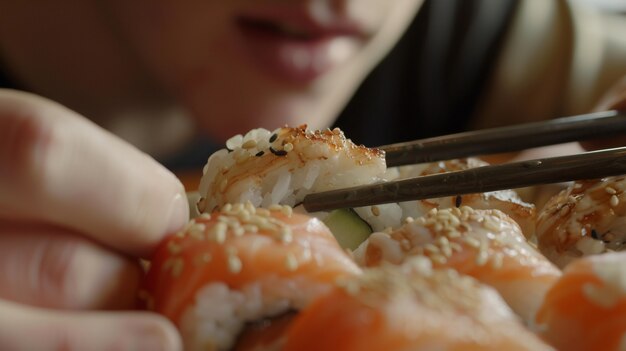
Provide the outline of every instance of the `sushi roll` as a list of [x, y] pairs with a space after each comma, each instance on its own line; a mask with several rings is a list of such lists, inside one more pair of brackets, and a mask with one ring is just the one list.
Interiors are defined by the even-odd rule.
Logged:
[[401, 264], [414, 257], [424, 257], [430, 260], [435, 268], [453, 268], [495, 288], [516, 313], [531, 326], [536, 311], [540, 305], [546, 292], [561, 275], [560, 271], [527, 242], [516, 222], [499, 210], [481, 210], [463, 207], [439, 210], [433, 209], [425, 216], [409, 221], [402, 227], [393, 231], [373, 233], [354, 253], [357, 263], [365, 267], [373, 267], [386, 263]]
[[[490, 192], [461, 195], [449, 197], [404, 202], [398, 203], [402, 210], [402, 218], [412, 217], [416, 218], [424, 215], [433, 208], [442, 209], [464, 206], [480, 209], [497, 209], [505, 213], [517, 222], [525, 236], [529, 239], [534, 236], [536, 216], [535, 206], [522, 200], [514, 190], [503, 190]], [[387, 172], [387, 179], [403, 179], [471, 169], [490, 165], [488, 163], [476, 158], [466, 158], [423, 164], [398, 167], [394, 173], [393, 168]]]
[[621, 351], [626, 350], [626, 252], [621, 252], [587, 257], [575, 260], [564, 269], [564, 274], [549, 291], [537, 316], [537, 323], [541, 331], [540, 335], [559, 350], [578, 351], [594, 350], [613, 351]]
[[537, 230], [538, 247], [544, 255], [558, 266], [563, 267], [577, 258], [590, 255], [623, 250], [626, 244], [626, 196], [623, 192], [626, 188], [626, 176], [617, 176], [595, 180], [579, 181], [575, 182], [548, 201], [538, 215]]
[[383, 151], [355, 145], [338, 129], [319, 131], [311, 131], [302, 126], [294, 128], [280, 128], [272, 132], [264, 129], [256, 129], [249, 132], [244, 136], [238, 135], [227, 141], [226, 148], [211, 155], [204, 169], [199, 188], [199, 192], [202, 198], [198, 204], [200, 212], [210, 213], [227, 203], [234, 203], [250, 201], [255, 207], [267, 207], [274, 204], [281, 204], [295, 207], [309, 193], [372, 183], [381, 180], [386, 168]]
[[363, 213], [372, 213], [372, 207], [376, 215], [365, 219], [352, 209], [339, 210], [328, 212], [307, 213], [300, 204], [303, 198], [310, 193], [384, 181], [386, 166], [383, 151], [355, 145], [338, 129], [317, 131], [308, 130], [305, 126], [294, 128], [284, 127], [271, 132], [264, 129], [255, 129], [244, 135], [237, 135], [227, 141], [226, 148], [211, 155], [205, 167], [198, 192], [200, 198], [195, 207], [199, 213], [208, 213], [228, 203], [250, 201], [254, 206], [265, 208], [277, 204], [295, 207], [296, 211], [317, 217], [327, 225], [344, 248], [353, 250], [374, 230], [379, 230], [400, 223], [402, 212], [398, 204], [388, 204], [358, 209]]
[[288, 331], [283, 351], [333, 350], [350, 351], [373, 350], [399, 351], [418, 350], [531, 350], [536, 351], [552, 349], [523, 327], [494, 290], [479, 283], [470, 277], [462, 276], [451, 270], [434, 271], [428, 267], [429, 261], [419, 260], [400, 266], [383, 266], [368, 270], [361, 276], [345, 280], [330, 293], [319, 298], [296, 317]]
[[154, 254], [141, 297], [148, 308], [166, 316], [176, 324], [182, 335], [186, 350], [230, 350], [235, 344], [240, 333], [251, 323], [270, 320], [304, 308], [316, 297], [330, 290], [336, 279], [361, 273], [360, 269], [340, 247], [328, 229], [317, 219], [295, 213], [287, 206], [273, 206], [268, 209], [258, 209], [249, 204], [222, 205], [221, 211], [202, 215], [191, 221], [184, 230], [166, 240]]

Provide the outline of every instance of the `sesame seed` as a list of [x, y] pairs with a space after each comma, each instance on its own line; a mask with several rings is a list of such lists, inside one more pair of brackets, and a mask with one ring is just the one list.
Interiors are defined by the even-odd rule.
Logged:
[[228, 264], [228, 269], [231, 273], [236, 274], [241, 272], [242, 268], [242, 263], [239, 257], [234, 254], [230, 254], [227, 256]]
[[479, 242], [476, 238], [470, 237], [465, 237], [462, 239], [464, 243], [465, 243], [471, 247], [475, 248], [479, 248], [481, 245], [480, 240]]
[[380, 210], [378, 206], [371, 206], [371, 213], [375, 216], [379, 216], [380, 214]]
[[451, 242], [450, 244], [450, 248], [454, 251], [459, 252], [463, 251], [463, 247], [459, 244], [455, 242]]
[[181, 252], [182, 251], [182, 247], [178, 244], [172, 241], [170, 241], [167, 246], [169, 253], [175, 255]]
[[281, 210], [284, 215], [288, 217], [291, 217], [293, 213], [293, 208], [291, 206], [285, 205], [284, 205]]
[[234, 236], [242, 236], [244, 235], [246, 231], [243, 227], [244, 226], [239, 226], [233, 229]]
[[293, 144], [291, 143], [286, 143], [283, 147], [284, 151], [289, 152], [293, 150], [294, 148]]
[[228, 203], [226, 204], [222, 207], [222, 211], [226, 212], [232, 210], [232, 204]]
[[492, 263], [492, 267], [498, 269], [502, 267], [503, 263], [503, 254], [499, 252], [492, 256], [492, 260], [491, 263]]
[[280, 228], [279, 240], [283, 242], [284, 243], [288, 243], [292, 241], [293, 240], [293, 236], [291, 228], [285, 226], [285, 227]]
[[429, 257], [433, 262], [440, 264], [444, 264], [447, 263], [447, 259], [445, 256], [437, 254], [434, 254]]
[[297, 270], [299, 265], [297, 260], [293, 253], [289, 252], [290, 253], [287, 253], [285, 260], [285, 264], [287, 268], [289, 271], [293, 271]]
[[456, 230], [451, 230], [445, 234], [450, 239], [455, 239], [461, 237], [461, 233]]
[[243, 143], [241, 147], [244, 149], [249, 149], [253, 148], [257, 146], [257, 141], [253, 139], [249, 140], [247, 140], [247, 141]]
[[199, 255], [194, 259], [194, 264], [198, 266], [205, 264], [211, 261], [212, 257], [209, 253], [203, 253]]
[[184, 266], [184, 261], [179, 257], [172, 259], [171, 269], [171, 273], [173, 277], [179, 277], [181, 274], [183, 270]]
[[[268, 209], [262, 208], [258, 208], [256, 211], [257, 215], [264, 217], [269, 217], [270, 215], [270, 211]], [[256, 217], [259, 218], [261, 217]]]
[[426, 252], [433, 253], [439, 253], [440, 251], [440, 249], [436, 246], [432, 244], [426, 244], [425, 246], [424, 244], [424, 249]]
[[485, 217], [485, 219], [483, 222], [483, 227], [487, 229], [488, 230], [495, 232], [499, 232], [500, 230], [500, 226], [494, 221], [487, 217]]
[[609, 186], [608, 186], [603, 189], [607, 192], [606, 193], [613, 195], [617, 193], [617, 191], [613, 188]]
[[253, 233], [257, 233], [259, 229], [256, 225], [250, 224], [246, 224], [241, 227], [246, 231], [244, 232]]
[[568, 215], [570, 211], [570, 207], [566, 205], [559, 210], [559, 215], [562, 217], [564, 217]]
[[615, 207], [619, 205], [619, 197], [618, 199], [617, 195], [612, 195], [610, 199], [610, 205], [613, 207]]
[[269, 212], [270, 211], [277, 212], [282, 210], [282, 205], [277, 204], [273, 204], [268, 207]]
[[277, 150], [272, 147], [269, 147], [270, 152], [275, 155], [278, 156], [286, 156], [288, 152], [285, 150]]
[[215, 226], [211, 229], [211, 233], [212, 235], [214, 240], [221, 244], [225, 242], [226, 238], [227, 224], [222, 222], [219, 222], [215, 224]]
[[484, 250], [480, 249], [476, 258], [475, 263], [480, 266], [482, 266], [486, 264], [488, 259], [488, 255], [487, 250]]
[[275, 132], [274, 134], [272, 134], [269, 140], [270, 143], [272, 143], [277, 140], [278, 136]]

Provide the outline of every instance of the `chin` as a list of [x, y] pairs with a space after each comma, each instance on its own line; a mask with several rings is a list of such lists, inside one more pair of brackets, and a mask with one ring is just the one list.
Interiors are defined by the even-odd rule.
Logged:
[[314, 129], [321, 129], [329, 126], [333, 117], [326, 115], [322, 115], [312, 107], [316, 103], [303, 101], [299, 99], [284, 99], [270, 103], [266, 102], [257, 104], [244, 101], [235, 102], [233, 98], [228, 104], [223, 102], [208, 107], [205, 100], [203, 108], [199, 107], [195, 109], [195, 115], [203, 133], [218, 142], [223, 142], [234, 135], [243, 134], [252, 129], [263, 128], [270, 130], [285, 126], [297, 126], [305, 124]]

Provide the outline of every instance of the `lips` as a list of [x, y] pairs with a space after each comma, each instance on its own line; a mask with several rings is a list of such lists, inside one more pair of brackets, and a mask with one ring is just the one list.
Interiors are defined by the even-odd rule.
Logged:
[[321, 21], [316, 19], [306, 10], [294, 8], [279, 8], [277, 9], [266, 9], [244, 13], [237, 17], [236, 24], [244, 53], [253, 63], [260, 70], [274, 79], [295, 83], [308, 83], [318, 78], [344, 62], [354, 54], [366, 35], [352, 22], [346, 19], [334, 18], [330, 21]]

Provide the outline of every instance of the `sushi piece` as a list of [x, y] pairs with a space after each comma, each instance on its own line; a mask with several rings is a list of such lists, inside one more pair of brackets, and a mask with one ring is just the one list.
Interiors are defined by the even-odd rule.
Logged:
[[[526, 237], [530, 239], [534, 236], [536, 216], [535, 206], [522, 200], [514, 190], [498, 191], [422, 200], [398, 203], [402, 210], [402, 218], [411, 217], [416, 218], [424, 215], [433, 208], [442, 209], [464, 206], [480, 209], [497, 209], [505, 213], [518, 223]], [[423, 164], [398, 167], [394, 173], [392, 169], [386, 173], [389, 180], [410, 178], [465, 170], [489, 165], [488, 163], [476, 158], [466, 158]]]
[[428, 267], [429, 261], [419, 260], [402, 266], [384, 266], [368, 270], [361, 276], [345, 280], [329, 294], [318, 299], [296, 317], [288, 331], [283, 351], [333, 350], [342, 351], [381, 350], [391, 351], [424, 350], [552, 350], [530, 331], [526, 330], [494, 290], [452, 270], [434, 271]]
[[402, 227], [393, 231], [373, 233], [354, 253], [355, 259], [362, 267], [374, 267], [385, 263], [400, 264], [414, 257], [427, 257], [435, 268], [453, 268], [495, 288], [516, 313], [531, 326], [536, 311], [539, 307], [546, 292], [561, 275], [560, 271], [527, 242], [516, 222], [499, 210], [481, 210], [463, 207], [439, 210], [433, 209], [425, 216], [409, 221]]
[[626, 196], [623, 192], [626, 188], [626, 175], [601, 179], [575, 182], [548, 201], [538, 216], [536, 232], [540, 251], [559, 267], [564, 267], [572, 261], [580, 257], [612, 251], [618, 251], [623, 250], [626, 244]]
[[260, 209], [248, 204], [223, 205], [221, 210], [212, 214], [203, 214], [191, 221], [184, 230], [168, 239], [156, 252], [146, 278], [145, 288], [142, 294], [148, 308], [164, 315], [174, 322], [180, 330], [186, 350], [230, 350], [236, 342], [239, 334], [251, 323], [284, 315], [302, 309], [316, 297], [328, 291], [336, 279], [360, 273], [360, 269], [340, 247], [328, 229], [317, 219], [292, 212], [292, 208], [287, 206], [273, 206], [269, 209]]
[[549, 291], [537, 316], [537, 323], [541, 331], [540, 335], [559, 350], [578, 351], [588, 350], [621, 351], [626, 350], [626, 252], [621, 252], [587, 257], [575, 260], [566, 267], [563, 275]]
[[273, 132], [263, 129], [256, 129], [249, 132], [244, 136], [238, 135], [227, 141], [226, 148], [211, 155], [204, 169], [199, 188], [199, 192], [203, 199], [197, 204], [200, 211], [209, 213], [228, 203], [236, 203], [250, 201], [255, 207], [267, 207], [274, 204], [295, 206], [309, 193], [372, 183], [381, 180], [386, 168], [383, 151], [355, 145], [338, 129], [321, 131], [311, 131], [302, 126], [295, 128], [279, 128]]
[[[347, 221], [353, 224], [345, 231], [345, 221], [339, 220], [342, 224], [337, 226], [337, 217], [346, 219], [346, 211], [308, 213], [299, 205], [304, 197], [310, 193], [384, 181], [386, 166], [383, 151], [355, 145], [338, 129], [317, 131], [308, 130], [305, 126], [294, 128], [284, 127], [271, 132], [264, 129], [256, 129], [249, 132], [244, 136], [238, 135], [228, 140], [226, 144], [227, 148], [219, 151], [210, 156], [204, 170], [199, 189], [200, 199], [196, 206], [200, 213], [213, 211], [228, 203], [243, 202], [250, 201], [254, 206], [266, 208], [275, 204], [288, 205], [294, 207], [296, 211], [317, 217], [328, 225], [344, 248], [353, 249], [374, 230], [381, 230], [389, 226], [401, 223], [402, 212], [398, 204], [384, 204], [376, 207], [377, 216], [365, 220], [361, 218], [357, 221]], [[367, 207], [362, 212], [368, 213]]]

